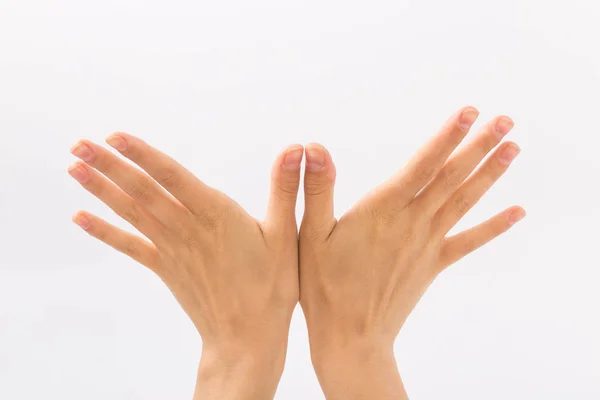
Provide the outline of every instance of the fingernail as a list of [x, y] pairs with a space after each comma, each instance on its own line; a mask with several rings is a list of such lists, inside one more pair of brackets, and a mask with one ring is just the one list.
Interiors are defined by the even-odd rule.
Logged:
[[85, 183], [89, 178], [89, 174], [82, 165], [76, 164], [75, 164], [68, 169], [68, 173], [75, 179], [80, 183]]
[[92, 159], [93, 155], [93, 151], [91, 147], [84, 143], [81, 142], [77, 144], [71, 149], [71, 153], [82, 160], [86, 162], [90, 161]]
[[315, 172], [323, 169], [325, 164], [325, 154], [321, 149], [313, 147], [306, 147], [306, 166], [307, 170]]
[[293, 147], [287, 150], [284, 156], [282, 167], [287, 170], [294, 171], [299, 169], [302, 161], [304, 149], [301, 145], [297, 147]]
[[469, 130], [479, 115], [479, 113], [476, 109], [472, 108], [467, 108], [469, 109], [464, 110], [461, 115], [459, 119], [459, 124], [461, 128], [465, 132]]
[[127, 143], [125, 139], [121, 136], [117, 135], [112, 135], [107, 138], [106, 141], [110, 146], [121, 152], [127, 150]]
[[501, 117], [497, 122], [495, 126], [495, 129], [497, 134], [500, 139], [506, 135], [514, 126], [514, 122], [509, 118], [507, 117]]
[[520, 153], [520, 149], [516, 144], [513, 144], [506, 146], [501, 152], [499, 156], [501, 162], [505, 164], [506, 165], [510, 164], [518, 155]]
[[526, 215], [525, 211], [522, 209], [518, 209], [510, 214], [509, 217], [509, 221], [512, 226], [524, 218]]
[[86, 216], [79, 214], [77, 214], [77, 215], [73, 217], [73, 222], [83, 229], [84, 230], [88, 231], [91, 225], [90, 221]]

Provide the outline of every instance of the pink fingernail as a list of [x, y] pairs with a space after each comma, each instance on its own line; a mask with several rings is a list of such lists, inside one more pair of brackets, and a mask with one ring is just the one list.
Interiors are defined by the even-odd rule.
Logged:
[[496, 122], [495, 129], [497, 134], [500, 139], [506, 135], [514, 126], [514, 122], [510, 118], [506, 117], [502, 117]]
[[319, 171], [323, 169], [325, 164], [325, 156], [324, 152], [320, 149], [315, 147], [306, 147], [306, 166], [307, 170], [314, 172]]
[[461, 115], [459, 119], [459, 124], [462, 130], [466, 132], [468, 131], [476, 120], [479, 115], [479, 111], [473, 108], [469, 108], [465, 110], [464, 110]]
[[110, 146], [121, 152], [126, 151], [128, 146], [128, 145], [126, 141], [122, 136], [116, 135], [112, 135], [107, 138], [106, 141]]
[[93, 151], [91, 147], [86, 144], [82, 142], [80, 142], [74, 146], [71, 150], [71, 153], [82, 160], [86, 162], [90, 162], [93, 157]]
[[75, 179], [80, 183], [85, 183], [89, 178], [89, 174], [87, 170], [80, 164], [75, 164], [68, 168], [68, 173]]
[[282, 166], [285, 170], [294, 171], [300, 169], [301, 164], [304, 152], [304, 148], [302, 146], [293, 147], [288, 149], [285, 154]]
[[515, 144], [510, 144], [505, 147], [500, 153], [499, 158], [502, 163], [506, 165], [510, 164], [519, 154], [520, 152], [520, 148]]
[[91, 223], [89, 219], [84, 215], [80, 214], [77, 214], [77, 215], [73, 217], [73, 222], [86, 231], [90, 229]]
[[526, 215], [525, 211], [522, 209], [518, 209], [510, 214], [509, 217], [509, 221], [512, 226], [524, 218]]

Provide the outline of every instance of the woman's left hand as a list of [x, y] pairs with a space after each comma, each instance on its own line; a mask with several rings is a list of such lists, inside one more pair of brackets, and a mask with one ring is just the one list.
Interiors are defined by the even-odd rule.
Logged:
[[109, 144], [141, 168], [136, 168], [105, 148], [84, 139], [72, 148], [72, 153], [82, 160], [70, 167], [69, 172], [83, 187], [101, 200], [145, 236], [148, 240], [120, 229], [87, 212], [78, 212], [73, 220], [91, 235], [131, 257], [157, 274], [167, 285], [195, 325], [203, 340], [203, 346], [195, 398], [210, 399], [272, 399], [284, 367], [290, 320], [299, 296], [297, 238], [295, 211], [303, 149], [300, 145], [291, 146], [278, 157], [272, 171], [272, 187], [266, 221], [258, 222], [229, 197], [203, 183], [174, 160], [135, 137], [124, 133], [117, 133], [106, 139]]

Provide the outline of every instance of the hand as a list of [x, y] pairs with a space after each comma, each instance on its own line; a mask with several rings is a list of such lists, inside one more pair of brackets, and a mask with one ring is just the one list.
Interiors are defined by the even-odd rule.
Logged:
[[327, 399], [401, 399], [406, 397], [393, 355], [393, 344], [406, 319], [435, 277], [445, 268], [504, 232], [525, 215], [522, 208], [512, 207], [480, 225], [451, 237], [445, 236], [506, 170], [519, 151], [517, 144], [508, 142], [501, 145], [473, 175], [474, 169], [512, 127], [513, 123], [508, 117], [499, 117], [488, 123], [471, 142], [454, 152], [479, 114], [474, 108], [466, 107], [452, 117], [435, 137], [395, 176], [359, 202], [337, 222], [333, 210], [333, 193], [335, 169], [328, 151], [318, 145], [306, 146], [305, 212], [300, 231], [300, 301], [307, 320], [313, 363]]
[[69, 167], [69, 173], [84, 187], [131, 224], [149, 240], [130, 234], [86, 212], [75, 214], [74, 221], [91, 235], [131, 257], [154, 272], [164, 281], [191, 319], [203, 339], [203, 345], [195, 399], [272, 399], [284, 366], [290, 320], [298, 298], [297, 226], [295, 218], [295, 209], [303, 150], [299, 145], [290, 147], [278, 157], [272, 171], [272, 189], [265, 222], [258, 222], [226, 195], [207, 186], [175, 161], [137, 138], [123, 133], [118, 133], [106, 139], [110, 145], [143, 169], [146, 174], [104, 148], [86, 140], [79, 142], [71, 151], [82, 160]]

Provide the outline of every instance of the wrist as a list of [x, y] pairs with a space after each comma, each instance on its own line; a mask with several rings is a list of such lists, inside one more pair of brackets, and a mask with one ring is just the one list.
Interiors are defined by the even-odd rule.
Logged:
[[239, 349], [222, 349], [204, 347], [198, 371], [196, 390], [194, 400], [265, 400], [273, 398], [282, 373], [285, 360], [285, 349], [254, 349], [250, 351]]
[[408, 399], [397, 366], [393, 350], [393, 344], [386, 341], [363, 338], [340, 340], [336, 343], [329, 341], [327, 345], [323, 343], [315, 347], [311, 347], [311, 356], [317, 377], [328, 400], [334, 400], [391, 399], [395, 400]]
[[342, 369], [346, 369], [351, 368], [357, 371], [365, 370], [370, 368], [380, 369], [384, 367], [396, 369], [396, 363], [393, 351], [393, 346], [376, 341], [361, 338], [322, 345], [315, 348], [311, 346], [311, 358], [317, 375], [326, 379], [330, 375], [335, 374]]

